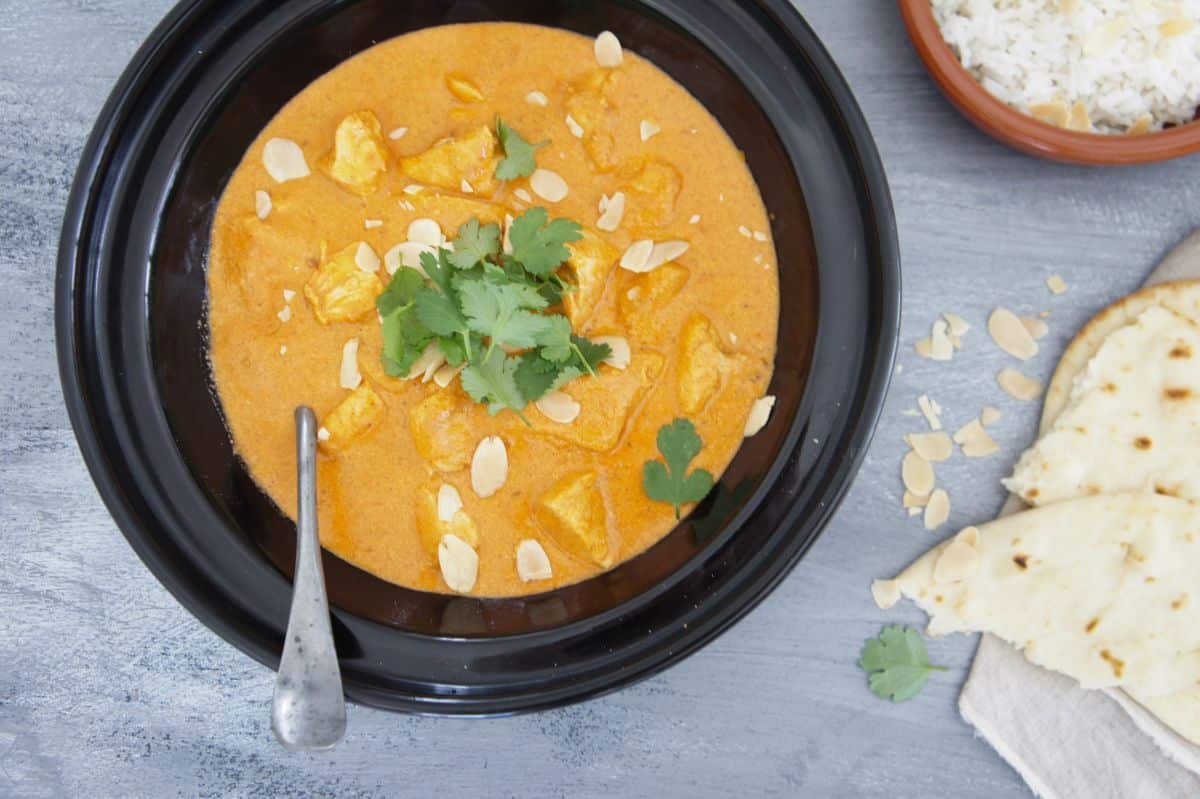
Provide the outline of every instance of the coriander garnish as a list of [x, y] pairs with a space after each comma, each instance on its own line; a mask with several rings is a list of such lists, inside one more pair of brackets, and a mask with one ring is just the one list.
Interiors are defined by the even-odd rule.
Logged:
[[532, 144], [527, 141], [514, 129], [497, 116], [495, 123], [497, 136], [506, 156], [498, 163], [495, 172], [495, 178], [505, 181], [532, 175], [536, 168], [536, 150], [547, 145], [548, 140]]
[[711, 473], [703, 469], [695, 469], [690, 474], [686, 471], [689, 464], [701, 450], [702, 442], [690, 420], [679, 418], [661, 428], [657, 435], [657, 447], [665, 462], [655, 460], [645, 461], [643, 475], [643, 487], [650, 499], [674, 504], [676, 520], [680, 518], [682, 504], [701, 501], [712, 488], [714, 479]]
[[946, 671], [943, 667], [934, 666], [930, 664], [924, 643], [917, 631], [910, 627], [890, 625], [883, 628], [878, 637], [867, 640], [861, 651], [859, 666], [868, 673], [870, 689], [878, 696], [898, 703], [910, 699], [920, 691], [933, 671]]
[[422, 271], [404, 267], [397, 270], [376, 304], [383, 321], [383, 360], [386, 374], [403, 377], [428, 346], [435, 343], [452, 366], [463, 366], [461, 386], [475, 401], [487, 405], [492, 415], [509, 408], [520, 415], [526, 404], [576, 378], [595, 371], [600, 361], [612, 353], [609, 347], [575, 335], [566, 315], [546, 312], [571, 287], [554, 272], [570, 256], [565, 244], [581, 237], [579, 224], [562, 218], [549, 221], [545, 208], [532, 208], [513, 221], [509, 238], [515, 239], [512, 256], [501, 253], [499, 226], [472, 219], [460, 226], [452, 248], [421, 254]]

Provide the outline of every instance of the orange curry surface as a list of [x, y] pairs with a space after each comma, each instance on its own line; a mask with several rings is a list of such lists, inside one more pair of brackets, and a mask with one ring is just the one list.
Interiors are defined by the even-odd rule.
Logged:
[[[388, 581], [423, 590], [452, 592], [439, 565], [438, 538], [452, 529], [478, 553], [473, 595], [509, 596], [541, 592], [595, 575], [651, 546], [677, 524], [672, 505], [648, 499], [642, 484], [643, 462], [659, 457], [654, 439], [660, 427], [679, 417], [691, 419], [704, 444], [693, 464], [719, 476], [742, 444], [748, 415], [771, 378], [778, 319], [778, 282], [767, 212], [742, 156], [714, 118], [688, 92], [652, 64], [627, 51], [618, 67], [600, 67], [592, 39], [552, 28], [486, 22], [429, 29], [381, 43], [322, 76], [286, 105], [252, 144], [227, 186], [214, 219], [209, 266], [211, 361], [215, 382], [236, 450], [262, 488], [290, 515], [296, 504], [293, 408], [307, 403], [322, 420], [319, 493], [321, 543], [340, 557]], [[373, 304], [396, 261], [384, 255], [406, 240], [413, 220], [433, 219], [449, 239], [467, 218], [499, 222], [532, 206], [582, 223], [586, 234], [561, 270], [577, 287], [566, 308], [577, 334], [625, 338], [631, 356], [624, 368], [601, 364], [598, 377], [581, 377], [561, 389], [579, 403], [579, 415], [568, 424], [554, 421], [530, 404], [527, 427], [511, 410], [492, 416], [463, 392], [452, 370], [393, 379], [380, 368], [381, 326]], [[535, 193], [529, 178], [495, 180], [497, 114], [529, 142], [548, 141], [537, 153], [537, 165], [560, 175], [569, 192], [554, 203]], [[471, 460], [481, 439], [498, 435], [507, 451], [508, 471], [501, 488], [484, 498], [473, 490]], [[687, 242], [687, 252], [648, 272], [635, 273], [618, 265], [628, 247], [642, 239]], [[549, 558], [552, 576], [526, 580], [518, 572], [516, 550], [525, 539], [538, 542]], [[274, 138], [298, 145], [308, 175], [296, 178], [294, 160], [268, 171], [263, 148]], [[614, 231], [599, 228], [601, 199], [623, 193], [626, 207]], [[358, 388], [344, 388], [346, 343], [357, 338]], [[436, 502], [446, 484], [456, 489], [463, 507], [445, 522]]]

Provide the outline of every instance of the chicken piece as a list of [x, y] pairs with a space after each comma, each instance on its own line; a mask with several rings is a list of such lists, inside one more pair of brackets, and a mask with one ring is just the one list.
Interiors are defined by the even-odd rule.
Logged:
[[669, 262], [653, 270], [637, 276], [619, 296], [619, 307], [622, 318], [628, 323], [640, 318], [652, 317], [665, 307], [682, 289], [690, 277], [689, 270], [673, 262]]
[[327, 434], [319, 434], [319, 446], [324, 453], [336, 455], [344, 451], [355, 441], [370, 431], [382, 418], [387, 410], [382, 398], [364, 382], [324, 417], [320, 426]]
[[593, 472], [584, 472], [563, 478], [536, 502], [535, 516], [540, 526], [566, 551], [578, 557], [592, 561], [603, 567], [611, 566], [614, 560], [609, 541], [607, 514], [603, 497], [597, 485], [597, 475]]
[[460, 192], [463, 180], [468, 182], [475, 191], [481, 194], [490, 194], [495, 188], [494, 172], [498, 161], [496, 136], [490, 127], [483, 126], [461, 137], [447, 139], [435, 144], [421, 154], [400, 159], [400, 167], [404, 173], [418, 182]]
[[360, 243], [355, 241], [335, 254], [315, 271], [304, 286], [304, 295], [319, 322], [325, 325], [336, 322], [350, 322], [359, 321], [375, 311], [375, 299], [385, 288], [376, 273], [365, 271], [357, 265], [356, 256]]
[[565, 295], [563, 305], [575, 331], [582, 332], [599, 304], [611, 275], [617, 265], [622, 252], [595, 233], [585, 230], [581, 239], [566, 245], [571, 254], [564, 265], [577, 289]]
[[660, 228], [668, 224], [673, 218], [678, 197], [682, 187], [682, 176], [678, 169], [667, 162], [652, 158], [638, 158], [626, 165], [622, 171], [627, 180], [624, 185], [627, 201], [626, 218], [634, 229], [649, 229]]
[[597, 69], [568, 87], [565, 102], [565, 110], [584, 131], [582, 138], [585, 150], [596, 169], [602, 172], [610, 171], [616, 166], [613, 129], [615, 122], [615, 117], [609, 97], [614, 90], [619, 79], [619, 73], [609, 69]]
[[686, 322], [680, 336], [677, 393], [681, 410], [689, 417], [700, 412], [720, 388], [724, 376], [732, 370], [733, 364], [722, 350], [718, 333], [706, 316], [695, 314]]
[[502, 205], [472, 198], [450, 195], [430, 190], [426, 190], [405, 198], [412, 203], [418, 216], [435, 219], [448, 237], [452, 238], [460, 225], [473, 218], [477, 218], [481, 224], [495, 223], [502, 225], [507, 209]]
[[580, 404], [580, 413], [570, 424], [562, 424], [551, 421], [539, 413], [530, 414], [530, 422], [535, 430], [555, 436], [596, 452], [607, 452], [616, 447], [632, 413], [663, 370], [665, 359], [656, 352], [635, 352], [625, 370], [619, 370], [602, 364], [597, 377], [585, 376], [572, 381], [561, 389]]
[[464, 509], [457, 510], [451, 519], [445, 521], [439, 518], [436, 493], [432, 488], [426, 487], [417, 491], [416, 514], [416, 521], [421, 544], [432, 558], [437, 559], [438, 547], [442, 537], [451, 533], [475, 549], [479, 547], [479, 538], [477, 526]]
[[481, 407], [471, 402], [457, 389], [446, 389], [435, 392], [414, 407], [409, 416], [410, 428], [417, 451], [440, 472], [453, 472], [469, 466], [479, 437], [478, 430], [481, 421], [477, 409]]
[[387, 169], [388, 153], [378, 118], [370, 111], [359, 111], [346, 116], [336, 129], [333, 150], [321, 159], [318, 166], [330, 177], [352, 192], [364, 196], [371, 194], [378, 189]]

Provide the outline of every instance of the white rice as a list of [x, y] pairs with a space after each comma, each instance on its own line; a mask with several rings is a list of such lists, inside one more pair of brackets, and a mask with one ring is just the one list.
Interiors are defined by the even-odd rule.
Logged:
[[1193, 120], [1200, 102], [1200, 0], [930, 0], [943, 35], [963, 64], [989, 92], [1013, 107], [1040, 116], [1081, 105], [1088, 112], [1082, 128], [1108, 133], [1161, 128], [1165, 124], [1179, 124]]

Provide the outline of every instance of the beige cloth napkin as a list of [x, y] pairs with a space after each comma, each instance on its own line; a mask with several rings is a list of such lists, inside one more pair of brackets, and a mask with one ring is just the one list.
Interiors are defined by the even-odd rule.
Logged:
[[[1048, 799], [1072, 799], [1200, 797], [1200, 748], [1182, 738], [1120, 690], [1085, 691], [1069, 678], [1031, 664], [1015, 648], [987, 634], [981, 640], [969, 677], [959, 697], [960, 713], [1021, 775], [1036, 795]], [[1146, 285], [1182, 279], [1200, 279], [1200, 230], [1173, 250], [1147, 279]], [[1015, 497], [1010, 497], [999, 515], [1006, 515], [1024, 507]]]

